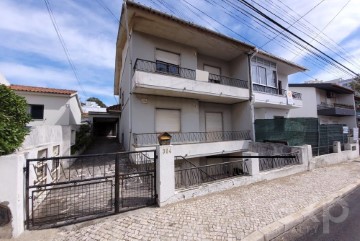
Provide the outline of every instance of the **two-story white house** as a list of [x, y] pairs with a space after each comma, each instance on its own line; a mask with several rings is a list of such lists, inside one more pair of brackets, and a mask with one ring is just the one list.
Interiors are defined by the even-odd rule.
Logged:
[[[300, 95], [290, 101], [286, 94], [288, 75], [305, 69], [287, 61], [258, 50], [253, 46], [220, 34], [202, 27], [132, 2], [128, 0], [123, 7], [117, 40], [114, 93], [120, 96], [122, 112], [119, 128], [121, 141], [127, 150], [137, 150], [153, 148], [157, 145], [159, 133], [168, 132], [172, 135], [171, 143], [178, 146], [176, 155], [182, 156], [208, 164], [207, 155], [240, 153], [248, 148], [248, 144], [254, 136], [254, 118], [266, 118], [278, 115], [286, 116], [285, 112], [289, 109], [301, 106]], [[272, 107], [272, 114], [264, 113]]]
[[320, 124], [342, 124], [348, 126], [349, 128], [353, 128], [357, 127], [356, 110], [354, 96], [354, 91], [348, 88], [329, 82], [321, 82], [317, 83], [290, 84], [290, 89], [297, 92], [302, 93], [304, 104], [303, 108], [294, 109], [290, 111], [290, 117], [311, 117], [318, 118]]

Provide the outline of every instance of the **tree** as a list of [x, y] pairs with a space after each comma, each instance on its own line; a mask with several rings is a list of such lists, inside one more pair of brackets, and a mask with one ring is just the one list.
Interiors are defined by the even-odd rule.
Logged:
[[95, 97], [91, 97], [86, 100], [88, 101], [92, 101], [97, 103], [100, 107], [105, 108], [107, 107], [101, 100]]
[[28, 107], [25, 98], [19, 96], [5, 85], [0, 85], [0, 145], [0, 155], [9, 154], [13, 152], [21, 145], [29, 131], [26, 127], [26, 124], [30, 122], [31, 118], [28, 113], [27, 109]]
[[360, 96], [360, 77], [356, 77], [350, 84], [351, 90], [352, 88], [355, 92], [355, 95], [358, 96]]

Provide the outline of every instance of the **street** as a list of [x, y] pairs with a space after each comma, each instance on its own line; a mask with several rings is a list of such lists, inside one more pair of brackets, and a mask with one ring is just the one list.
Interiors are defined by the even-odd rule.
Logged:
[[353, 241], [360, 240], [360, 231], [359, 227], [360, 219], [360, 188], [357, 188], [354, 192], [344, 198], [332, 206], [329, 211], [325, 210], [314, 217], [314, 218], [307, 220], [298, 226], [290, 230], [276, 239], [276, 241], [285, 241], [289, 240], [300, 241], [341, 241], [345, 240], [348, 241]]

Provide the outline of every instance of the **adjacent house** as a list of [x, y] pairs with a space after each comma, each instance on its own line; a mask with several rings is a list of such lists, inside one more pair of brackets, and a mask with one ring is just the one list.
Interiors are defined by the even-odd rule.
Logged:
[[240, 153], [248, 148], [248, 144], [254, 137], [253, 118], [272, 118], [276, 116], [287, 117], [288, 109], [302, 107], [301, 95], [288, 92], [288, 75], [305, 70], [304, 68], [280, 58], [258, 50], [253, 46], [220, 34], [199, 26], [127, 0], [123, 8], [119, 27], [117, 43], [114, 93], [120, 96], [122, 112], [119, 128], [121, 142], [127, 150], [138, 150], [154, 148], [158, 141], [158, 135], [163, 132], [169, 132], [172, 136], [171, 144], [183, 146], [177, 155], [208, 164], [207, 155]]
[[304, 104], [303, 108], [294, 109], [290, 111], [290, 117], [311, 117], [318, 118], [320, 124], [340, 124], [348, 126], [349, 128], [353, 128], [357, 127], [356, 110], [354, 96], [354, 91], [350, 89], [333, 83], [325, 82], [320, 82], [316, 83], [292, 84], [289, 85], [291, 90], [302, 94]]

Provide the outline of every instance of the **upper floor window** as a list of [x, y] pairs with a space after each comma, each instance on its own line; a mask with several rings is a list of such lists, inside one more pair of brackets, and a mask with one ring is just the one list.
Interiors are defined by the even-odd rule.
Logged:
[[30, 114], [31, 118], [36, 120], [40, 120], [44, 119], [44, 105], [30, 105], [32, 104], [28, 105], [28, 113]]
[[221, 69], [218, 67], [208, 65], [204, 65], [204, 71], [205, 71], [209, 72], [209, 81], [215, 83], [220, 83], [221, 81], [220, 77], [221, 73]]
[[156, 49], [156, 71], [170, 74], [179, 75], [180, 57], [180, 55], [175, 53], [170, 52], [158, 49]]
[[251, 67], [251, 72], [252, 78], [254, 83], [266, 86], [268, 86], [276, 88], [277, 86], [277, 75], [276, 64], [267, 60], [258, 57], [254, 57], [252, 60]]

